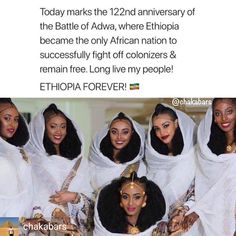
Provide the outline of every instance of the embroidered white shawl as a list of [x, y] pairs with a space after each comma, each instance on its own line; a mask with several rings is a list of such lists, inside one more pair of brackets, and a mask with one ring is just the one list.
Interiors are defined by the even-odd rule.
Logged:
[[10, 144], [1, 138], [0, 139], [0, 194], [0, 217], [22, 217], [20, 216], [30, 217], [32, 205], [33, 186], [32, 181], [31, 169], [30, 158], [27, 163], [22, 157], [19, 147]]
[[200, 235], [203, 236], [233, 236], [235, 229], [235, 214], [236, 192], [236, 153], [216, 155], [208, 148], [207, 143], [209, 142], [212, 119], [212, 109], [209, 108], [205, 117], [200, 124], [198, 131], [198, 149], [197, 168], [195, 186], [196, 205], [191, 210], [189, 213], [195, 212], [201, 217], [187, 235], [194, 236]]
[[183, 137], [184, 145], [183, 150], [181, 154], [176, 156], [171, 156], [163, 155], [159, 153], [152, 147], [151, 142], [151, 137], [150, 132], [152, 128], [152, 119], [150, 118], [148, 134], [146, 144], [146, 149], [145, 153], [147, 165], [147, 177], [158, 185], [162, 191], [168, 206], [169, 206], [176, 202], [181, 197], [185, 194], [194, 178], [195, 174], [195, 150], [194, 146], [195, 142], [195, 132], [196, 126], [192, 119], [186, 114], [176, 109], [165, 104], [162, 105], [167, 106], [176, 112], [178, 119], [178, 123]]
[[[70, 172], [76, 161], [80, 158], [83, 158], [78, 169], [75, 176], [71, 182], [69, 186], [68, 191], [77, 192], [82, 193], [91, 198], [92, 193], [92, 189], [90, 185], [90, 181], [89, 174], [87, 158], [82, 157], [83, 151], [83, 139], [82, 134], [78, 126], [70, 119], [76, 129], [78, 137], [82, 143], [81, 153], [76, 159], [70, 160], [61, 156], [55, 155], [48, 156], [43, 145], [43, 140], [45, 128], [45, 122], [43, 114], [44, 110], [42, 110], [34, 117], [30, 123], [29, 127], [31, 135], [29, 145], [26, 146], [31, 153], [34, 175], [34, 183], [37, 187], [37, 190], [35, 194], [35, 206], [40, 206], [44, 216], [50, 218], [53, 210], [54, 209], [59, 206], [49, 202], [49, 196], [60, 190], [63, 182]], [[70, 210], [70, 212], [73, 207], [69, 202], [68, 206]], [[81, 208], [83, 205], [81, 202]], [[69, 116], [64, 113], [67, 117]]]
[[[140, 161], [138, 172], [138, 176], [142, 176], [146, 175], [146, 168], [142, 160], [144, 156], [144, 148], [145, 136], [145, 132], [141, 125], [140, 125], [129, 116], [125, 115], [132, 123], [135, 130], [138, 134], [141, 140], [140, 150], [137, 156], [131, 161], [124, 163], [118, 164], [110, 160], [108, 157], [104, 156], [100, 150], [100, 144], [104, 137], [106, 136], [109, 129], [109, 124], [105, 125], [105, 127], [99, 132], [98, 132], [93, 140], [90, 151], [90, 156], [89, 160], [90, 168], [90, 172], [92, 176], [91, 182], [93, 187], [96, 191], [107, 184], [114, 179], [119, 177], [121, 173], [125, 170], [128, 165], [135, 163], [138, 161]], [[117, 117], [117, 114], [113, 119]]]

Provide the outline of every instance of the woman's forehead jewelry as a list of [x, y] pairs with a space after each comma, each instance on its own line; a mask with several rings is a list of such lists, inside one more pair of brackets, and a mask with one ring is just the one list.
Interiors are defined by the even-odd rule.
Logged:
[[137, 182], [134, 181], [134, 171], [131, 176], [131, 182], [128, 182], [123, 185], [120, 192], [122, 194], [124, 189], [128, 187], [128, 188], [133, 189], [135, 187], [136, 187], [141, 190], [143, 195], [145, 195], [145, 192], [143, 186]]

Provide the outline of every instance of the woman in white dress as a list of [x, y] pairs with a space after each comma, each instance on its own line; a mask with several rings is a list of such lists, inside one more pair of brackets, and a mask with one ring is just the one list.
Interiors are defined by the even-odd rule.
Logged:
[[165, 213], [165, 200], [160, 190], [156, 184], [145, 177], [138, 177], [134, 171], [128, 178], [124, 177], [114, 180], [100, 191], [95, 209], [95, 225], [94, 236], [108, 236], [129, 235], [148, 236], [155, 235], [155, 228], [158, 221], [160, 221]]
[[199, 216], [199, 218], [194, 224], [190, 230], [188, 235], [193, 236], [199, 235], [204, 236], [214, 235], [215, 236], [233, 236], [235, 233], [235, 216], [236, 194], [236, 111], [236, 98], [214, 98], [212, 105], [208, 110], [198, 129], [198, 149], [197, 168], [195, 184], [195, 199], [196, 203], [190, 211], [193, 212]]
[[29, 134], [26, 122], [13, 103], [10, 98], [0, 98], [0, 164], [1, 168], [0, 175], [0, 217], [19, 217], [24, 216], [29, 217], [31, 212], [32, 204], [32, 186], [31, 167], [29, 158], [23, 148], [29, 138]]
[[168, 235], [167, 228], [167, 223], [170, 219], [174, 221], [169, 224], [169, 232], [172, 233], [179, 230], [185, 215], [194, 203], [194, 188], [195, 166], [195, 124], [191, 118], [184, 113], [165, 104], [157, 104], [154, 112], [150, 120], [145, 153], [147, 164], [148, 178], [156, 183], [162, 191], [167, 204], [167, 210], [165, 220], [159, 224], [159, 235]]
[[90, 186], [90, 182], [87, 159], [82, 156], [83, 150], [83, 138], [79, 127], [60, 110], [56, 107], [55, 103], [51, 105], [39, 112], [32, 120], [29, 126], [31, 135], [30, 141], [27, 147], [32, 156], [34, 176], [34, 184], [37, 188], [33, 210], [33, 218], [44, 218], [50, 221], [61, 221], [66, 224], [74, 223], [84, 236], [89, 229], [91, 217], [92, 197], [92, 189]]
[[93, 140], [91, 147], [89, 160], [91, 177], [91, 183], [93, 187], [96, 192], [102, 187], [104, 186], [114, 179], [120, 176], [129, 176], [132, 171], [136, 171], [140, 177], [141, 176], [146, 175], [146, 168], [142, 160], [144, 156], [144, 149], [145, 133], [143, 128], [136, 122], [128, 116], [121, 112], [115, 116], [112, 121], [108, 124], [99, 132], [98, 132]]

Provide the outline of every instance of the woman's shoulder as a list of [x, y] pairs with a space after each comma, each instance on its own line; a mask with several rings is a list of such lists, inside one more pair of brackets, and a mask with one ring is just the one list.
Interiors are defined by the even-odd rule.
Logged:
[[0, 156], [0, 164], [1, 168], [0, 175], [0, 179], [8, 179], [8, 176], [11, 176], [13, 172], [14, 174], [16, 171], [15, 165], [8, 159], [6, 157]]

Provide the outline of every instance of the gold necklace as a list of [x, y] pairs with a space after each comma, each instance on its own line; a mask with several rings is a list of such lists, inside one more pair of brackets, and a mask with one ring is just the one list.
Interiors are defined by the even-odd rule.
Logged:
[[129, 222], [128, 223], [129, 227], [128, 228], [128, 234], [134, 235], [140, 233], [140, 232], [139, 228], [135, 225], [134, 225]]
[[234, 144], [234, 140], [233, 142], [226, 146], [226, 150], [229, 154], [230, 153], [233, 151], [233, 147], [235, 143]]

